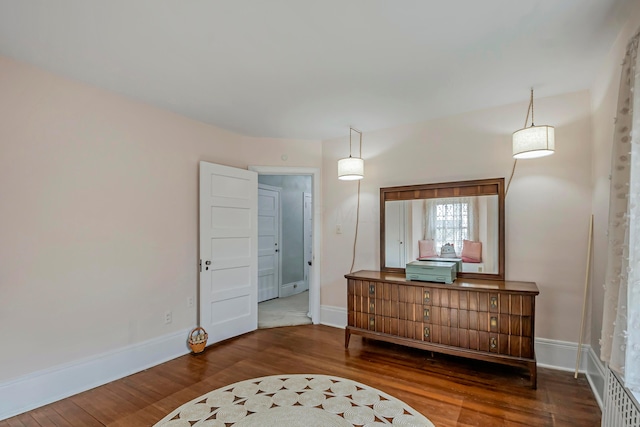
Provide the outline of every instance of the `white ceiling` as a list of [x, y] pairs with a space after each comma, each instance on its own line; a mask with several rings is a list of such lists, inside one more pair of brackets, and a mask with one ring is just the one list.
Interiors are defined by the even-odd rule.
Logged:
[[614, 41], [634, 0], [183, 0], [0, 0], [0, 54], [205, 122], [246, 135], [265, 137], [324, 139], [348, 134], [349, 125], [367, 131], [515, 102], [527, 102], [531, 86], [538, 98], [590, 88], [598, 65]]

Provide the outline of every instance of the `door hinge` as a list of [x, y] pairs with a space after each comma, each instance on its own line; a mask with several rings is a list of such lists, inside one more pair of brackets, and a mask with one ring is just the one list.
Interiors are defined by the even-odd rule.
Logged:
[[202, 261], [200, 258], [199, 263], [199, 271], [202, 272]]

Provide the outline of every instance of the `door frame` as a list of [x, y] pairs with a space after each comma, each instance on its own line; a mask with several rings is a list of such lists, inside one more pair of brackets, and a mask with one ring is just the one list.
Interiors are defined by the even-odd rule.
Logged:
[[[261, 184], [258, 180], [258, 189], [264, 189], [278, 192], [278, 242], [279, 246], [278, 263], [278, 281], [277, 285], [278, 293], [278, 297], [280, 297], [282, 282], [282, 216], [282, 188], [265, 184]], [[259, 207], [258, 209], [258, 216], [259, 214]], [[258, 231], [259, 233], [259, 226]]]
[[311, 242], [311, 255], [313, 258], [313, 204], [313, 194], [308, 192], [304, 192], [303, 194], [303, 250], [305, 253], [303, 262], [305, 262], [303, 266], [305, 274], [305, 284], [308, 291], [311, 279], [309, 275], [310, 267], [307, 263], [306, 255], [307, 247], [307, 235], [304, 231], [306, 228], [306, 224], [307, 218], [305, 214], [307, 212], [304, 206], [307, 196], [311, 199], [310, 204], [311, 202], [312, 210], [310, 214], [312, 223], [311, 226], [312, 237]]
[[321, 178], [321, 172], [319, 168], [301, 167], [267, 166], [254, 166], [250, 165], [248, 169], [256, 172], [260, 175], [290, 175], [311, 176], [312, 181], [313, 225], [313, 242], [312, 247], [313, 249], [311, 274], [309, 288], [309, 310], [313, 324], [320, 324], [320, 283], [321, 255], [321, 227], [322, 223], [321, 218], [321, 204], [317, 201], [321, 200], [320, 188]]

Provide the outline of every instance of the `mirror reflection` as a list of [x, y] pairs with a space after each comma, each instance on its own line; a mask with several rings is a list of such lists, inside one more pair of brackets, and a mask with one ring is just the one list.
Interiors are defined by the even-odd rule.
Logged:
[[460, 259], [462, 263], [462, 272], [486, 274], [499, 274], [499, 200], [498, 195], [436, 198], [408, 200], [384, 201], [384, 226], [385, 266], [389, 268], [404, 268], [407, 263], [416, 260]]

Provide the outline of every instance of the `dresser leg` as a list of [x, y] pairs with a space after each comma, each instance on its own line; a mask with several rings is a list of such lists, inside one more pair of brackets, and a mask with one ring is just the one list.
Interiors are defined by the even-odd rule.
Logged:
[[345, 348], [348, 348], [350, 340], [350, 336], [351, 334], [349, 328], [345, 329]]
[[537, 365], [535, 361], [529, 363], [529, 370], [530, 376], [531, 386], [533, 389], [537, 389]]

